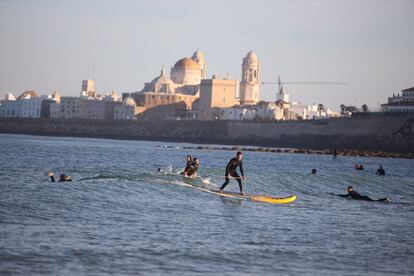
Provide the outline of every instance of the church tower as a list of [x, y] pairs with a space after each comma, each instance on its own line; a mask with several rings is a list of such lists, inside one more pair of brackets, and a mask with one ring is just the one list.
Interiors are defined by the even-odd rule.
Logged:
[[205, 79], [205, 76], [206, 68], [204, 55], [202, 53], [198, 48], [194, 53], [191, 59], [195, 61], [198, 65], [201, 71], [201, 79]]
[[259, 62], [255, 53], [251, 50], [246, 56], [243, 60], [242, 69], [242, 79], [240, 83], [240, 105], [252, 105], [256, 104], [259, 100], [259, 73], [260, 67]]

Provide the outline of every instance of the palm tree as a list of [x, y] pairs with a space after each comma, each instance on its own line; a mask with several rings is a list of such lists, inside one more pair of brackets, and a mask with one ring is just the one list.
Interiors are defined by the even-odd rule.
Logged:
[[326, 110], [325, 109], [325, 108], [323, 104], [318, 104], [317, 110], [319, 114], [320, 118], [321, 117], [321, 113]]
[[341, 104], [340, 107], [340, 111], [341, 115], [344, 115], [345, 113], [346, 106], [343, 104]]
[[362, 112], [368, 112], [368, 106], [365, 104], [363, 104], [361, 108], [362, 108]]

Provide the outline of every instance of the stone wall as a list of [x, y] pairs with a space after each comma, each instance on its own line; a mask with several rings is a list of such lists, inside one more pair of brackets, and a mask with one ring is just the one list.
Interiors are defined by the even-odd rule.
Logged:
[[65, 120], [49, 119], [26, 119], [6, 118], [0, 119], [0, 133], [16, 133], [40, 135], [112, 138], [169, 141], [218, 144], [262, 146], [267, 147], [291, 147], [305, 149], [331, 149], [335, 147], [339, 150], [354, 150], [378, 152], [403, 153], [414, 153], [414, 118], [399, 116], [376, 116], [378, 117], [342, 118], [323, 120], [278, 122], [259, 122], [221, 121], [160, 121], [156, 122], [142, 121]]

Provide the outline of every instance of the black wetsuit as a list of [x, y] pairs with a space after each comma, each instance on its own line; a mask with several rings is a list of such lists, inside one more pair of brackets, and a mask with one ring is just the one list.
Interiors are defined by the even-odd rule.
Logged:
[[199, 166], [195, 164], [192, 164], [188, 166], [188, 171], [186, 167], [186, 174], [191, 177], [192, 176], [196, 174], [198, 170]]
[[239, 166], [242, 177], [244, 177], [244, 174], [242, 164], [242, 160], [238, 161], [237, 158], [232, 158], [229, 162], [226, 167], [225, 177], [226, 177], [225, 183], [222, 185], [221, 190], [223, 190], [230, 181], [229, 175], [230, 176], [236, 179], [238, 182], [241, 194], [243, 191], [242, 181], [239, 175], [237, 174], [236, 170]]
[[[57, 182], [63, 182], [72, 181], [72, 179], [70, 178], [66, 180], [62, 178]], [[50, 176], [51, 182], [56, 182], [54, 176], [55, 175], [52, 175]]]
[[338, 196], [345, 197], [352, 197], [350, 198], [358, 200], [373, 201], [388, 201], [388, 199], [386, 198], [375, 200], [374, 200], [367, 196], [364, 196], [355, 191], [352, 191], [345, 195], [340, 195]]
[[385, 170], [383, 168], [379, 168], [376, 173], [378, 175], [385, 175]]
[[185, 174], [189, 170], [191, 165], [193, 165], [193, 161], [191, 160], [192, 161], [187, 161], [186, 166], [183, 173], [181, 174]]

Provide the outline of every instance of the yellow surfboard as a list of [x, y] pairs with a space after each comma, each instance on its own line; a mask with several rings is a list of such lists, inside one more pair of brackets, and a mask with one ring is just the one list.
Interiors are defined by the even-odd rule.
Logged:
[[248, 194], [244, 195], [244, 196], [238, 193], [228, 192], [224, 192], [220, 193], [219, 190], [209, 190], [210, 192], [220, 196], [232, 198], [245, 199], [257, 202], [261, 202], [275, 204], [286, 204], [295, 201], [297, 197], [293, 195], [288, 197], [280, 198], [270, 196], [266, 195], [250, 195]]

